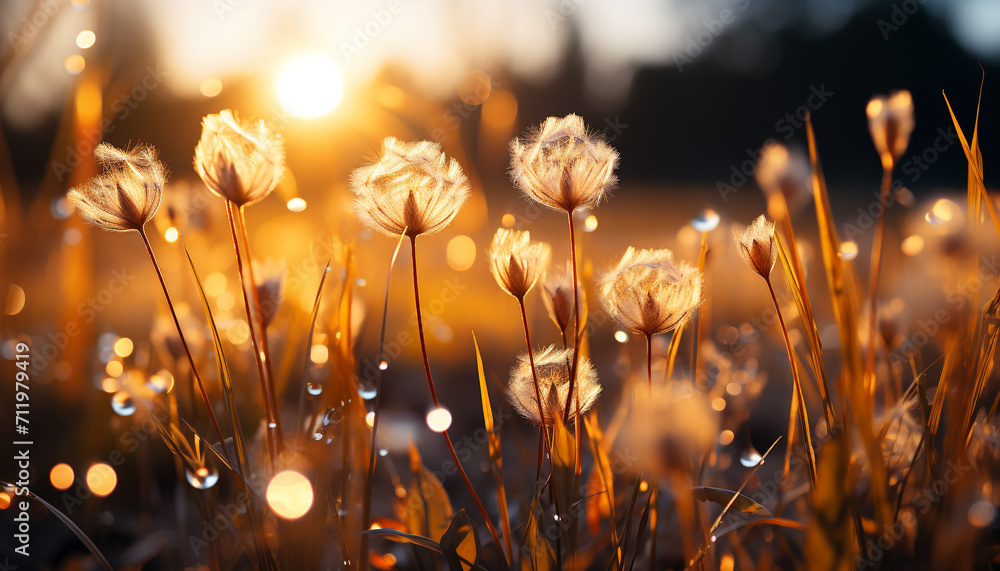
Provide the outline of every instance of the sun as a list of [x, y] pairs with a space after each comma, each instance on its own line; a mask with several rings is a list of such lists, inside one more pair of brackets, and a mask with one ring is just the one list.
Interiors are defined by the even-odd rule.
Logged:
[[304, 54], [293, 59], [286, 64], [279, 75], [277, 84], [278, 96], [285, 109], [290, 113], [299, 117], [312, 118], [323, 116], [333, 110], [340, 100], [343, 94], [344, 85], [342, 76], [339, 70], [331, 60], [318, 54]]

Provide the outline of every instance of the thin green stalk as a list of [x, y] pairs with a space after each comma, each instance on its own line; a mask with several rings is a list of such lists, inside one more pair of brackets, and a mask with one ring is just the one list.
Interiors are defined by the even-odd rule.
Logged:
[[[536, 400], [538, 406], [540, 421], [540, 445], [543, 445], [546, 449], [550, 448], [548, 437], [548, 429], [545, 417], [546, 404], [542, 403], [541, 392], [533, 357], [532, 347], [523, 296], [516, 299], [518, 300], [529, 360], [529, 364], [531, 368]], [[540, 478], [544, 455], [540, 449], [536, 477], [536, 483]]]
[[207, 393], [197, 371], [193, 357], [185, 338], [161, 271], [154, 254], [147, 236], [144, 230], [140, 229], [139, 234], [142, 239], [158, 278], [177, 331], [182, 346], [188, 359], [192, 374], [197, 384], [204, 403], [207, 408], [215, 431], [223, 447], [225, 442], [221, 429]]
[[766, 283], [777, 313], [792, 371], [793, 387], [793, 396], [796, 400], [799, 414], [800, 428], [803, 438], [803, 444], [806, 449], [813, 492], [816, 490], [817, 476], [815, 453], [813, 448], [807, 410], [800, 380], [794, 360], [794, 352], [783, 316], [770, 279], [765, 277]]
[[242, 293], [250, 332], [251, 341], [261, 383], [262, 395], [267, 425], [268, 446], [272, 467], [275, 468], [279, 451], [280, 442], [276, 434], [277, 423], [275, 419], [275, 413], [272, 407], [271, 391], [264, 370], [262, 358], [254, 325], [254, 317], [246, 291], [246, 284], [242, 256], [240, 251], [234, 214], [235, 205], [227, 201], [227, 211], [231, 228], [238, 269], [240, 276]]
[[[415, 236], [410, 236], [411, 248], [411, 260], [415, 309], [418, 329], [418, 333], [425, 372], [432, 400], [435, 407], [440, 407], [430, 368], [422, 320], [422, 314], [419, 296], [418, 277], [416, 262], [416, 253]], [[473, 498], [489, 530], [497, 550], [501, 553], [501, 558], [506, 559], [498, 534], [485, 508], [467, 475], [458, 457], [447, 429], [441, 432], [449, 451], [462, 479]]]
[[[869, 302], [869, 328], [868, 351], [864, 377], [869, 395], [874, 399], [875, 387], [875, 353], [876, 349], [877, 303], [885, 228], [885, 208], [880, 208], [874, 231], [871, 255]], [[888, 204], [891, 190], [893, 166], [889, 165], [884, 166], [880, 196], [880, 202], [884, 205]]]
[[[237, 209], [238, 220], [245, 252], [251, 262], [247, 264], [251, 295], [259, 329], [260, 346], [264, 357], [264, 371], [268, 378], [267, 385], [270, 389], [273, 409], [277, 411], [274, 376], [270, 349], [262, 308], [259, 298], [253, 266], [247, 227], [243, 207]], [[282, 437], [282, 432], [280, 414], [276, 414], [276, 433], [280, 441]]]
[[579, 302], [580, 300], [575, 233], [572, 211], [568, 211], [569, 232], [572, 261], [572, 271], [574, 298], [573, 304], [574, 310], [574, 331], [573, 335], [574, 341], [572, 361], [570, 365], [570, 376], [566, 403], [564, 409], [564, 423], [568, 424], [571, 408], [571, 400], [574, 394], [576, 374], [579, 356], [579, 348], [581, 335]]

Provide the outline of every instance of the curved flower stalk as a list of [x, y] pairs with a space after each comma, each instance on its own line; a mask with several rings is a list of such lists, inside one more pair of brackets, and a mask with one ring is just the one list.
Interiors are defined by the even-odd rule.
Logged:
[[[421, 235], [436, 233], [449, 224], [469, 197], [469, 183], [457, 161], [446, 157], [439, 144], [426, 141], [406, 143], [389, 136], [383, 140], [380, 154], [371, 162], [353, 171], [350, 178], [351, 189], [355, 196], [355, 210], [359, 220], [366, 227], [394, 237], [407, 236], [410, 241], [415, 310], [422, 357], [431, 398], [435, 408], [440, 406], [430, 367], [425, 338], [419, 294], [416, 249], [416, 238]], [[441, 433], [459, 473], [482, 515], [497, 548], [506, 559], [498, 533], [462, 465], [447, 430], [443, 429]]]
[[163, 291], [181, 345], [189, 363], [192, 376], [198, 387], [220, 443], [226, 442], [199, 374], [191, 351], [144, 228], [157, 212], [166, 180], [167, 168], [157, 158], [157, 151], [154, 147], [141, 144], [129, 150], [120, 149], [103, 142], [95, 148], [94, 154], [102, 172], [79, 186], [72, 188], [67, 195], [69, 202], [74, 205], [78, 214], [89, 224], [110, 232], [136, 231], [142, 239]]
[[[569, 225], [574, 294], [574, 340], [569, 393], [573, 393], [574, 373], [579, 357], [579, 337], [581, 333], [579, 281], [573, 212], [581, 208], [594, 208], [618, 182], [614, 172], [619, 160], [618, 152], [598, 136], [589, 132], [581, 117], [571, 114], [563, 118], [549, 117], [539, 127], [528, 132], [524, 137], [514, 139], [510, 146], [511, 158], [510, 175], [513, 182], [526, 196], [548, 208], [566, 213]], [[568, 421], [569, 408], [566, 407], [564, 421]]]
[[[811, 428], [800, 377], [794, 361], [794, 352], [780, 306], [771, 281], [770, 275], [777, 258], [777, 247], [774, 237], [774, 225], [762, 215], [742, 231], [735, 231], [734, 236], [740, 255], [748, 266], [765, 280], [778, 317], [784, 339], [792, 373], [793, 387], [792, 415], [798, 410], [799, 425], [807, 455], [811, 482], [815, 491], [817, 481], [816, 460], [811, 435]], [[789, 447], [793, 443], [789, 434]]]
[[[517, 231], [499, 228], [494, 236], [489, 252], [492, 273], [499, 286], [518, 301], [527, 350], [528, 364], [533, 382], [536, 403], [542, 401], [540, 384], [536, 374], [531, 341], [524, 300], [525, 296], [543, 276], [550, 256], [550, 247], [547, 243], [531, 241], [528, 231]], [[540, 430], [539, 447], [549, 448], [548, 439], [548, 423], [542, 415], [540, 419]], [[544, 457], [540, 448], [538, 456], [536, 480], [540, 479], [542, 464]]]
[[195, 151], [194, 168], [211, 192], [227, 201], [227, 209], [240, 277], [245, 309], [250, 330], [251, 343], [260, 379], [267, 426], [268, 446], [273, 468], [282, 449], [281, 422], [275, 394], [263, 315], [255, 284], [253, 265], [247, 263], [246, 276], [237, 231], [237, 219], [240, 227], [245, 255], [252, 260], [243, 208], [264, 199], [274, 190], [285, 171], [285, 155], [283, 138], [263, 121], [253, 122], [239, 119], [234, 111], [228, 109], [203, 117], [201, 137]]
[[[883, 170], [880, 198], [881, 204], [888, 204], [892, 190], [892, 175], [894, 166], [906, 151], [914, 125], [912, 95], [904, 90], [891, 93], [888, 97], [879, 95], [872, 98], [865, 109], [874, 146], [879, 154]], [[873, 398], [876, 386], [875, 372], [876, 326], [878, 314], [877, 298], [879, 286], [882, 254], [885, 230], [885, 207], [879, 210], [874, 232], [870, 259], [869, 320], [869, 339], [865, 373], [866, 387]]]

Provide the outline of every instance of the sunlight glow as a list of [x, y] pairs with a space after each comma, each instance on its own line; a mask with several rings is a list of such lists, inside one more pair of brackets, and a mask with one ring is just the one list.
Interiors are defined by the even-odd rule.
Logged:
[[328, 58], [315, 54], [307, 54], [298, 57], [286, 64], [278, 77], [278, 96], [285, 109], [294, 115], [304, 118], [315, 118], [329, 113], [341, 99], [344, 87], [342, 75], [334, 63]]

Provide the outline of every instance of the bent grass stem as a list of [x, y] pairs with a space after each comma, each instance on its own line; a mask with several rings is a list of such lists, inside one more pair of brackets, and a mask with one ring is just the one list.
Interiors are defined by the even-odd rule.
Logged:
[[[411, 260], [415, 309], [422, 357], [432, 401], [435, 407], [440, 407], [430, 368], [424, 332], [422, 320], [422, 315], [419, 296], [418, 277], [416, 262], [416, 236], [410, 236], [411, 250]], [[441, 432], [449, 451], [463, 481], [473, 498], [488, 528], [497, 549], [501, 553], [501, 557], [506, 561], [506, 555], [503, 550], [498, 534], [484, 506], [472, 484], [458, 457], [447, 429]]]

